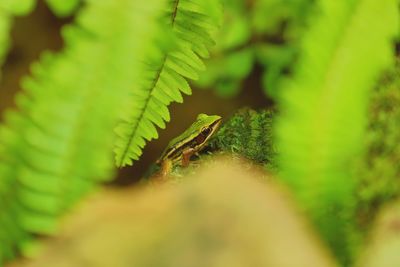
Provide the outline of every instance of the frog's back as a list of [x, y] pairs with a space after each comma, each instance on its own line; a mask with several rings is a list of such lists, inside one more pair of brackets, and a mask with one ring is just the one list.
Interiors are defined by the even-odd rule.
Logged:
[[160, 159], [157, 161], [159, 162], [163, 161], [176, 151], [178, 148], [183, 147], [186, 142], [188, 142], [188, 138], [182, 138], [182, 136], [191, 136], [194, 134], [196, 134], [195, 128], [193, 127], [195, 123], [193, 123], [191, 127], [186, 130], [185, 132], [171, 140], [168, 144], [164, 151], [161, 155]]

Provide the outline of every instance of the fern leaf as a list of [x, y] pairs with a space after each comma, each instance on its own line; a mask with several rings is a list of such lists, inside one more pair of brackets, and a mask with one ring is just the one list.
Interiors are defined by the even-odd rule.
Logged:
[[[115, 134], [111, 130], [116, 124], [121, 104], [129, 93], [130, 85], [136, 81], [140, 72], [142, 58], [156, 34], [157, 20], [163, 7], [164, 0], [148, 0], [145, 7], [140, 0], [104, 1], [91, 0], [78, 16], [75, 24], [63, 30], [66, 47], [61, 54], [44, 54], [39, 63], [34, 64], [32, 68], [33, 76], [23, 82], [24, 91], [17, 96], [16, 100], [19, 111], [10, 111], [5, 116], [5, 122], [0, 129], [0, 265], [15, 256], [19, 251], [30, 254], [33, 245], [32, 238], [37, 234], [51, 234], [57, 231], [59, 217], [84, 195], [93, 190], [98, 182], [110, 179], [113, 173], [112, 147]], [[138, 21], [147, 24], [144, 29]]]
[[68, 16], [72, 14], [77, 8], [79, 5], [81, 1], [79, 0], [46, 0], [47, 4], [49, 7], [57, 16], [62, 17]]
[[380, 72], [391, 63], [393, 56], [392, 38], [399, 32], [398, 0], [377, 1], [373, 0], [334, 1], [321, 0], [318, 3], [319, 9], [311, 25], [302, 42], [302, 55], [297, 66], [297, 73], [286, 89], [278, 99], [282, 113], [277, 121], [276, 134], [282, 172], [281, 176], [293, 189], [298, 198], [309, 213], [325, 239], [345, 264], [349, 261], [354, 236], [349, 236], [349, 232], [357, 232], [352, 228], [353, 218], [355, 180], [351, 172], [351, 162], [359, 156], [362, 149], [362, 139], [366, 118], [366, 109], [369, 92]]
[[26, 15], [31, 12], [34, 8], [36, 4], [36, 0], [3, 0], [1, 1], [0, 2], [0, 10], [4, 10], [9, 13], [17, 16]]
[[220, 18], [220, 8], [218, 0], [209, 1], [197, 0], [168, 0], [169, 9], [166, 13], [167, 23], [173, 33], [172, 47], [156, 52], [156, 56], [152, 55], [152, 59], [147, 60], [147, 69], [143, 76], [148, 78], [134, 89], [130, 103], [125, 111], [129, 116], [123, 115], [120, 124], [116, 127], [117, 139], [115, 146], [116, 165], [120, 167], [131, 164], [140, 157], [145, 142], [158, 137], [156, 125], [161, 128], [165, 128], [165, 121], [169, 121], [169, 113], [167, 107], [171, 102], [183, 102], [182, 93], [191, 95], [191, 90], [186, 79], [197, 80], [199, 71], [204, 70], [205, 66], [201, 58], [208, 57], [210, 48], [214, 43], [212, 33], [217, 26]]

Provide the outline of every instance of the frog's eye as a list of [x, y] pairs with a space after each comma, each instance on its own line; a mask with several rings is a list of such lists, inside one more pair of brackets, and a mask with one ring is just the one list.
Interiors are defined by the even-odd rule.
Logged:
[[211, 129], [207, 127], [208, 128], [203, 128], [201, 131], [202, 134], [206, 136], [208, 136], [210, 134], [211, 130]]

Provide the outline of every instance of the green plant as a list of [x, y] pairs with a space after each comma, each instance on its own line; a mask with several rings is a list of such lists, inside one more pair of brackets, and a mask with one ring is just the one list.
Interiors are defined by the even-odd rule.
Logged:
[[[351, 165], [354, 160], [361, 156], [363, 144], [362, 139], [366, 122], [366, 110], [369, 93], [381, 71], [390, 65], [393, 58], [393, 48], [390, 43], [398, 32], [398, 1], [393, 1], [355, 0], [346, 2], [321, 0], [310, 27], [303, 38], [301, 48], [301, 54], [294, 77], [287, 85], [278, 98], [280, 115], [276, 122], [277, 145], [280, 153], [279, 158], [281, 178], [290, 185], [300, 202], [307, 211], [323, 236], [344, 264], [348, 265], [359, 245], [358, 234], [354, 219], [355, 200], [354, 196], [357, 180], [352, 174]], [[375, 16], [376, 12], [383, 16]]]
[[70, 15], [76, 10], [78, 6], [81, 2], [81, 0], [46, 0], [46, 2], [51, 10], [58, 16], [62, 17]]

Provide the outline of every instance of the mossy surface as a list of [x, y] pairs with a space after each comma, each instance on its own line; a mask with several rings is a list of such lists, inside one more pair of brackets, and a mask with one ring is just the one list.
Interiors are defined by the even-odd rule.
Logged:
[[358, 167], [357, 170], [360, 181], [359, 187], [357, 193], [359, 200], [358, 216], [362, 227], [368, 227], [373, 220], [379, 209], [385, 204], [400, 195], [400, 124], [400, 62], [398, 61], [395, 68], [385, 75], [373, 93], [369, 110], [369, 121], [366, 139], [366, 151], [364, 157]]
[[220, 151], [233, 153], [244, 157], [256, 163], [264, 165], [269, 169], [272, 170], [276, 168], [275, 158], [277, 153], [277, 151], [273, 143], [272, 128], [274, 112], [273, 110], [266, 110], [256, 111], [248, 108], [241, 109], [225, 122], [216, 134], [210, 141], [209, 148], [214, 151]]

